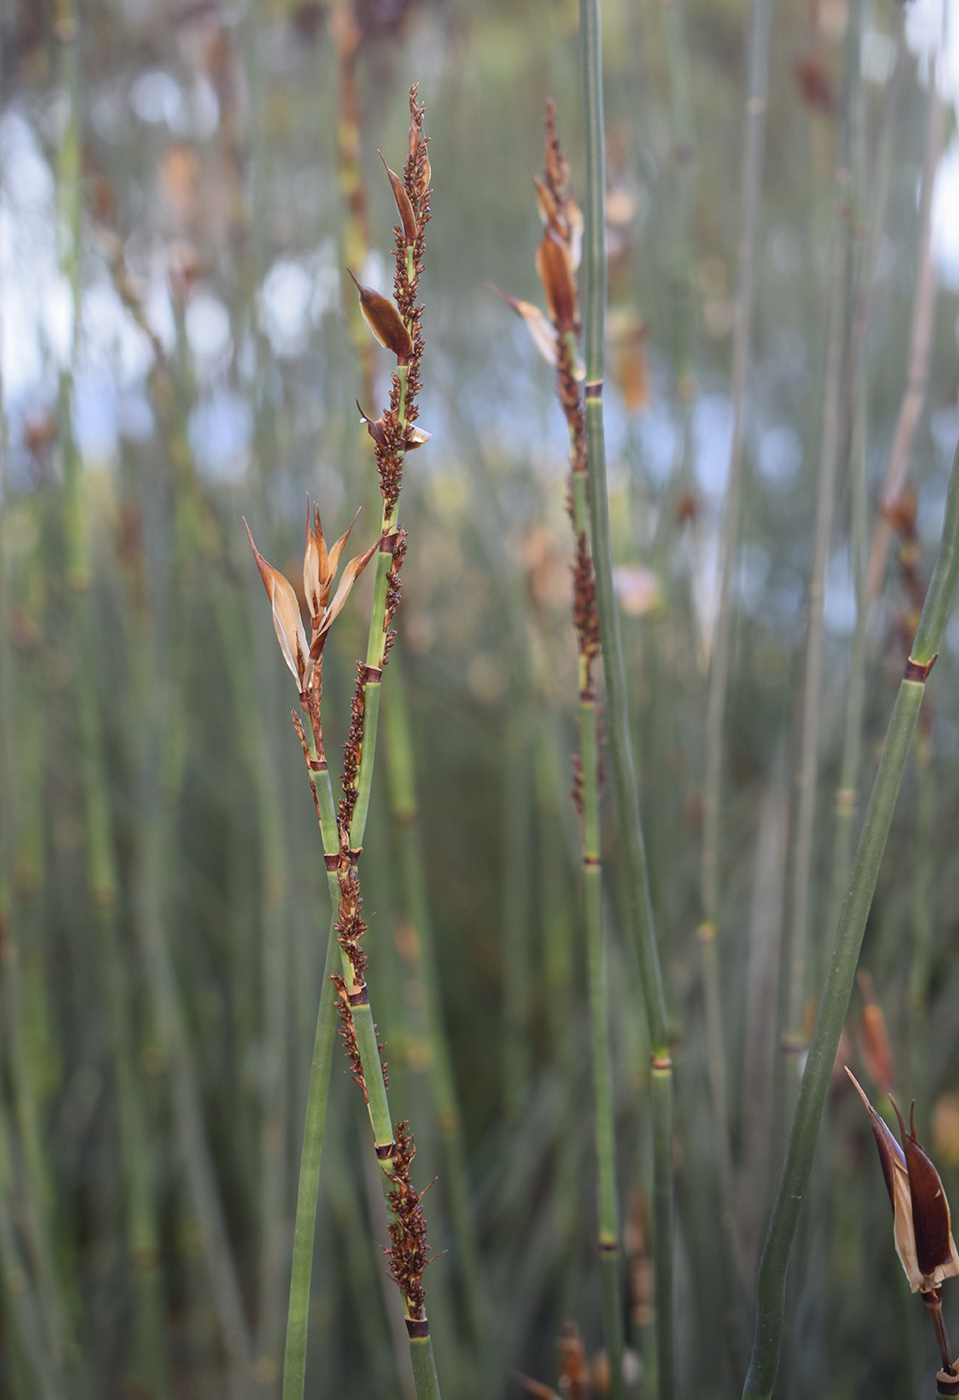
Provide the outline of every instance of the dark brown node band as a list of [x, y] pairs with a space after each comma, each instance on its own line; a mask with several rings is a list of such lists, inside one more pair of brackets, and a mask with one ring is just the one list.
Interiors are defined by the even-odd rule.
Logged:
[[921, 683], [925, 683], [938, 655], [937, 651], [927, 663], [918, 663], [910, 657], [907, 661], [904, 672], [904, 679], [910, 681]]

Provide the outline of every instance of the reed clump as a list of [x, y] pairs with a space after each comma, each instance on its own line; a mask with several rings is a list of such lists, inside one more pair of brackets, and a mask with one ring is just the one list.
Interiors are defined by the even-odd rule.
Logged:
[[[950, 207], [940, 56], [901, 7], [643, 6], [567, 7], [372, 3], [164, 7], [8, 5], [0, 29], [0, 1393], [13, 1399], [426, 1395], [462, 1400], [686, 1394], [947, 1394], [954, 1385], [951, 1220], [959, 1157], [956, 803], [955, 289], [936, 210]], [[865, 1121], [843, 1064], [864, 1084], [893, 1195], [893, 1240]], [[421, 73], [432, 140], [407, 85]], [[290, 737], [287, 669], [299, 700]]]

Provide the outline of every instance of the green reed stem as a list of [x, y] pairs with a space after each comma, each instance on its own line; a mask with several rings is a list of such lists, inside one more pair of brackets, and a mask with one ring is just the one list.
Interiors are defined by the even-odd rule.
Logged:
[[861, 61], [852, 36], [859, 30], [851, 17], [847, 35], [843, 107], [834, 179], [837, 208], [827, 292], [827, 351], [820, 445], [814, 549], [809, 582], [803, 695], [795, 845], [791, 884], [791, 934], [789, 984], [783, 1045], [798, 1065], [798, 1052], [803, 1042], [802, 1021], [806, 992], [810, 913], [809, 909], [819, 764], [818, 760], [823, 674], [825, 572], [830, 548], [841, 442], [841, 395], [847, 343], [847, 280], [851, 229], [850, 206], [850, 150], [851, 132], [850, 91], [853, 71]]
[[457, 1265], [462, 1283], [469, 1331], [475, 1348], [483, 1339], [482, 1305], [475, 1223], [471, 1200], [461, 1116], [448, 1037], [445, 1030], [419, 825], [411, 722], [401, 658], [393, 658], [397, 673], [389, 689], [385, 710], [387, 771], [392, 812], [397, 830], [405, 905], [415, 946], [412, 962], [425, 992], [427, 1030], [429, 1038], [429, 1077], [444, 1159], [444, 1185], [450, 1204]]
[[[720, 912], [720, 843], [724, 726], [732, 643], [733, 597], [732, 582], [739, 536], [746, 395], [750, 366], [755, 250], [761, 194], [766, 126], [771, 15], [771, 0], [753, 0], [749, 30], [749, 70], [741, 174], [742, 224], [738, 255], [737, 291], [733, 330], [732, 367], [733, 422], [720, 551], [719, 608], [711, 659], [706, 721], [706, 743], [701, 870], [701, 923], [698, 929], [702, 961], [710, 1086], [715, 1129], [722, 1216], [732, 1224], [732, 1164], [730, 1151], [725, 1058], [717, 940]], [[735, 1256], [735, 1244], [728, 1252]]]
[[164, 1346], [162, 1283], [159, 1272], [159, 1238], [142, 1095], [137, 1079], [126, 969], [118, 931], [119, 886], [97, 685], [99, 645], [91, 595], [91, 553], [83, 471], [73, 433], [73, 374], [79, 350], [81, 310], [80, 257], [82, 218], [77, 21], [72, 0], [60, 0], [57, 23], [64, 83], [69, 97], [69, 122], [57, 163], [58, 193], [63, 216], [61, 268], [71, 287], [73, 324], [70, 366], [60, 377], [60, 416], [64, 469], [63, 501], [77, 721], [76, 745], [83, 793], [88, 881], [97, 929], [101, 979], [104, 988], [113, 1063], [125, 1204], [127, 1248], [134, 1279], [134, 1369], [138, 1380], [159, 1396], [170, 1394]]
[[336, 1018], [333, 976], [341, 965], [339, 948], [333, 924], [337, 905], [334, 901], [323, 976], [310, 1073], [295, 1215], [292, 1267], [284, 1358], [282, 1400], [301, 1400], [305, 1393], [307, 1342], [316, 1215], [328, 1093], [335, 1038]]
[[[599, 725], [591, 661], [585, 651], [580, 631], [579, 682], [579, 711], [583, 877], [594, 1106], [593, 1122], [597, 1172], [598, 1240], [603, 1288], [605, 1337], [610, 1367], [610, 1391], [615, 1400], [623, 1400], [623, 1328], [620, 1274], [620, 1237], [616, 1174], [616, 1152], [608, 971], [604, 934], [600, 820]], [[576, 451], [576, 437], [582, 423], [578, 416], [570, 422], [573, 457], [571, 484], [573, 527], [577, 543], [589, 540], [590, 529], [588, 473], [581, 452]], [[584, 601], [575, 596], [574, 617], [582, 610]], [[561, 365], [571, 366], [573, 346], [568, 357], [561, 358]]]
[[756, 1326], [752, 1358], [743, 1393], [744, 1400], [764, 1400], [771, 1395], [777, 1371], [783, 1329], [786, 1267], [813, 1158], [817, 1134], [853, 983], [865, 926], [925, 687], [925, 678], [938, 650], [959, 581], [959, 449], [950, 472], [942, 533], [934, 569], [904, 678], [898, 692], [866, 814], [798, 1098], [786, 1158], [760, 1264]]
[[586, 361], [585, 393], [589, 455], [592, 543], [606, 690], [606, 713], [610, 752], [627, 866], [627, 908], [640, 966], [654, 1068], [653, 1122], [654, 1142], [654, 1239], [660, 1400], [670, 1400], [674, 1392], [671, 1123], [672, 1072], [666, 1028], [667, 1015], [664, 985], [654, 927], [629, 723], [625, 668], [618, 612], [613, 586], [602, 396], [605, 350], [606, 266], [604, 239], [605, 164], [599, 0], [580, 0], [586, 153], [585, 256], [587, 283], [584, 321]]

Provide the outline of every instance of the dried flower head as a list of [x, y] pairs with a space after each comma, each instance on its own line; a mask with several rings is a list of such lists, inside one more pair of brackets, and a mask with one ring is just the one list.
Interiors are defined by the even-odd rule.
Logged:
[[916, 1140], [913, 1103], [908, 1133], [895, 1100], [891, 1100], [899, 1122], [902, 1144], [901, 1148], [878, 1112], [874, 1109], [855, 1077], [847, 1067], [846, 1072], [857, 1091], [869, 1116], [893, 1210], [895, 1246], [912, 1292], [934, 1293], [945, 1279], [959, 1274], [959, 1256], [952, 1234], [949, 1207], [938, 1171]]
[[312, 637], [308, 645], [295, 589], [286, 577], [267, 562], [257, 550], [245, 518], [244, 523], [257, 566], [271, 602], [275, 630], [286, 662], [297, 681], [301, 696], [306, 692], [332, 623], [340, 613], [354, 584], [378, 548], [379, 540], [363, 553], [351, 559], [345, 568], [335, 595], [330, 599], [335, 572], [356, 517], [345, 534], [327, 551], [318, 508], [308, 504], [303, 574], [304, 588], [311, 617]]

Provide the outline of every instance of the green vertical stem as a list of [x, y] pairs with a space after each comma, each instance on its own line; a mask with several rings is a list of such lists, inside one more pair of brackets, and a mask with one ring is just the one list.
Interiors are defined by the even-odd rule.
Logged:
[[[43, 1334], [41, 1311], [18, 1244], [15, 1226], [16, 1211], [13, 1174], [10, 1150], [10, 1128], [6, 1102], [0, 1098], [0, 1276], [4, 1290], [10, 1339], [18, 1342], [31, 1373], [30, 1380], [41, 1400], [59, 1400], [63, 1393], [58, 1361]], [[0, 920], [5, 919], [5, 911], [0, 910]]]
[[755, 250], [761, 194], [766, 124], [771, 13], [771, 0], [753, 0], [749, 30], [749, 70], [742, 158], [740, 199], [742, 212], [732, 350], [732, 389], [733, 423], [720, 550], [719, 609], [711, 658], [706, 723], [706, 745], [701, 872], [701, 922], [698, 932], [702, 957], [709, 1070], [723, 1218], [732, 1224], [732, 1178], [717, 937], [719, 924], [722, 769], [725, 713], [732, 640], [732, 581], [739, 535], [746, 393], [750, 367]]
[[60, 427], [63, 446], [64, 480], [63, 501], [77, 721], [76, 745], [83, 791], [88, 881], [94, 912], [113, 1063], [125, 1200], [127, 1246], [134, 1275], [134, 1370], [139, 1381], [160, 1397], [170, 1393], [163, 1344], [163, 1307], [156, 1212], [140, 1086], [134, 1068], [128, 991], [117, 917], [119, 891], [97, 686], [98, 642], [90, 588], [92, 581], [84, 477], [72, 430], [73, 378], [79, 351], [82, 307], [80, 273], [81, 219], [78, 26], [71, 0], [60, 0], [56, 24], [64, 83], [69, 99], [68, 126], [58, 155], [58, 192], [62, 217], [61, 269], [72, 292], [72, 356], [60, 382]]
[[[855, 293], [850, 331], [845, 390], [850, 427], [849, 452], [851, 565], [856, 601], [856, 620], [852, 638], [840, 774], [835, 797], [835, 834], [826, 929], [833, 929], [837, 924], [851, 868], [853, 828], [856, 814], [862, 747], [862, 716], [865, 688], [867, 610], [864, 604], [864, 580], [868, 498], [866, 453], [867, 435], [866, 378], [863, 360], [865, 323], [868, 289], [865, 279], [873, 272], [869, 246], [876, 234], [872, 225], [866, 234], [865, 193], [865, 139], [862, 84], [855, 75], [850, 103], [852, 146], [850, 195], [852, 248], [851, 268]], [[849, 23], [858, 27], [862, 7], [858, 5], [850, 12]]]
[[471, 1339], [475, 1348], [483, 1339], [482, 1309], [475, 1224], [471, 1202], [460, 1107], [455, 1081], [451, 1051], [444, 1024], [432, 924], [424, 866], [415, 779], [413, 741], [405, 678], [399, 657], [393, 659], [397, 672], [388, 694], [385, 709], [387, 775], [392, 813], [397, 833], [405, 907], [412, 936], [414, 969], [425, 991], [427, 1028], [429, 1039], [429, 1078], [444, 1160], [443, 1182], [450, 1204], [458, 1270], [462, 1284]]
[[[882, 505], [888, 510], [896, 504], [905, 484], [913, 440], [925, 400], [934, 332], [938, 278], [931, 247], [932, 199], [943, 144], [945, 123], [943, 99], [939, 89], [937, 61], [933, 54], [929, 67], [927, 124], [922, 181], [920, 195], [917, 277], [906, 371], [906, 386], [901, 403], [881, 497]], [[871, 608], [881, 589], [893, 528], [886, 514], [880, 514], [875, 527], [866, 569], [865, 596], [867, 609]]]
[[144, 794], [142, 835], [138, 854], [137, 921], [159, 1037], [167, 1061], [177, 1138], [198, 1227], [213, 1299], [236, 1394], [243, 1396], [249, 1389], [252, 1347], [203, 1113], [202, 1098], [188, 1038], [162, 906], [163, 871], [172, 842], [171, 809], [157, 810], [156, 800]]
[[922, 1025], [929, 993], [932, 959], [934, 922], [935, 865], [937, 821], [936, 783], [933, 762], [933, 746], [931, 737], [920, 728], [916, 741], [916, 765], [918, 781], [915, 845], [916, 852], [911, 915], [911, 950], [909, 980], [909, 996], [910, 1006], [917, 1026]]
[[539, 840], [538, 863], [539, 878], [537, 896], [542, 913], [545, 976], [553, 1053], [561, 1057], [567, 1045], [571, 1011], [573, 964], [573, 933], [566, 887], [566, 867], [559, 801], [561, 786], [566, 771], [560, 772], [561, 741], [557, 733], [556, 715], [554, 710], [537, 729], [534, 758]]
[[504, 1112], [510, 1124], [519, 1124], [526, 1112], [531, 1079], [531, 1001], [532, 959], [529, 901], [529, 873], [531, 858], [529, 744], [529, 727], [523, 710], [510, 716], [504, 748], [503, 801], [504, 880], [503, 885], [502, 944], [504, 992], [502, 1062]]
[[827, 291], [827, 352], [820, 446], [814, 550], [808, 589], [807, 621], [795, 844], [791, 883], [791, 930], [789, 984], [783, 1047], [797, 1060], [803, 1042], [802, 1021], [806, 990], [814, 832], [815, 828], [823, 673], [825, 575], [830, 547], [841, 442], [841, 395], [847, 343], [847, 282], [851, 229], [850, 181], [851, 93], [853, 69], [859, 67], [858, 25], [852, 13], [847, 28], [844, 95], [835, 173], [837, 209]]
[[690, 65], [681, 0], [661, 0], [670, 91], [673, 143], [672, 153], [677, 187], [677, 202], [675, 214], [675, 238], [668, 255], [672, 301], [673, 356], [677, 387], [684, 418], [683, 438], [688, 447], [689, 429], [689, 412], [694, 391], [691, 345], [693, 312], [690, 225], [692, 209], [696, 153], [695, 132], [690, 85]]
[[616, 1176], [614, 1102], [610, 1039], [608, 973], [603, 924], [602, 870], [600, 850], [598, 720], [595, 695], [589, 694], [580, 700], [580, 736], [583, 782], [583, 867], [594, 1106], [594, 1129], [597, 1166], [598, 1240], [603, 1284], [605, 1337], [610, 1366], [610, 1394], [617, 1400], [623, 1400], [623, 1330], [620, 1267], [620, 1239]]
[[959, 450], [950, 473], [940, 545], [911, 654], [896, 699], [866, 815], [797, 1101], [785, 1162], [760, 1264], [756, 1325], [753, 1352], [743, 1394], [745, 1400], [771, 1397], [778, 1367], [785, 1308], [785, 1284], [788, 1259], [812, 1163], [816, 1139], [849, 1000], [868, 914], [928, 675], [939, 648], [959, 580]]
[[333, 976], [340, 968], [340, 951], [331, 920], [311, 1065], [295, 1214], [292, 1267], [283, 1372], [282, 1400], [301, 1400], [305, 1393], [306, 1363], [312, 1267], [318, 1194], [329, 1083], [335, 1037], [336, 1018]]
[[667, 1017], [664, 985], [653, 921], [628, 714], [625, 665], [613, 583], [602, 399], [605, 347], [606, 262], [604, 240], [605, 164], [599, 0], [580, 0], [586, 156], [585, 253], [587, 284], [584, 322], [586, 361], [585, 394], [589, 459], [592, 542], [606, 690], [606, 722], [627, 870], [627, 908], [630, 927], [636, 942], [657, 1087], [653, 1099], [654, 1167], [654, 1248], [660, 1400], [672, 1400], [674, 1382], [671, 1129], [672, 1070], [666, 1031]]

